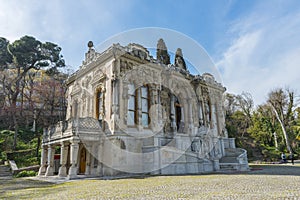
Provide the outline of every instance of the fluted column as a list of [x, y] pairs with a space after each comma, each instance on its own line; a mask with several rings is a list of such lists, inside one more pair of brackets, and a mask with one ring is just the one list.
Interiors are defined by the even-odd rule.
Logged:
[[49, 145], [48, 148], [48, 165], [46, 171], [45, 176], [53, 176], [54, 174], [54, 157], [55, 149], [53, 145]]
[[71, 166], [69, 170], [69, 178], [73, 178], [77, 177], [77, 165], [78, 159], [79, 141], [75, 140], [73, 140], [72, 142], [71, 140], [70, 151], [70, 162]]
[[68, 150], [68, 145], [65, 144], [67, 143], [61, 142], [61, 148], [60, 163], [61, 166], [60, 166], [58, 175], [61, 177], [63, 177], [67, 176], [66, 169], [67, 158]]
[[46, 171], [47, 163], [47, 153], [48, 155], [47, 146], [45, 145], [43, 145], [41, 151], [41, 162], [40, 166], [41, 165], [39, 170], [38, 175], [39, 176], [43, 175]]
[[177, 128], [175, 118], [176, 120], [175, 113], [175, 96], [173, 95], [171, 95], [171, 108], [170, 110], [171, 114], [170, 112], [171, 118], [171, 126], [173, 133], [176, 133], [177, 132]]

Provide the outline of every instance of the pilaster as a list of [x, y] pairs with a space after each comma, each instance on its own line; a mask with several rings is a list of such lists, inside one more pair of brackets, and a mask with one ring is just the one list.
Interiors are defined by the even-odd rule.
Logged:
[[61, 148], [60, 163], [61, 166], [60, 166], [58, 175], [61, 177], [65, 177], [67, 176], [66, 169], [67, 158], [68, 152], [68, 147], [66, 143], [62, 142], [61, 143]]
[[38, 174], [38, 176], [40, 176], [44, 174], [45, 174], [47, 166], [47, 161], [48, 157], [47, 156], [48, 152], [47, 147], [46, 145], [43, 145], [41, 151], [41, 162], [40, 166], [41, 164]]
[[53, 145], [49, 145], [48, 148], [48, 165], [46, 171], [45, 176], [53, 176], [54, 174], [54, 157], [55, 149]]
[[77, 168], [78, 157], [79, 145], [79, 141], [75, 140], [73, 140], [72, 142], [71, 140], [70, 151], [70, 161], [71, 167], [70, 167], [68, 176], [69, 178], [73, 178], [77, 177], [77, 173], [78, 167]]
[[85, 175], [89, 175], [90, 174], [91, 166], [91, 155], [92, 147], [91, 149], [92, 145], [90, 144], [85, 144], [86, 150], [86, 166]]
[[175, 96], [173, 95], [171, 95], [171, 108], [170, 110], [171, 114], [170, 112], [171, 118], [171, 126], [173, 133], [176, 133], [177, 132], [177, 128], [175, 118]]

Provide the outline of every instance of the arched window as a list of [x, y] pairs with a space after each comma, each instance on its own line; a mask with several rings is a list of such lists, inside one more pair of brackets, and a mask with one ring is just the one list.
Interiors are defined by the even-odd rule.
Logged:
[[[128, 96], [129, 94], [128, 103], [128, 110], [127, 121], [127, 125], [132, 126], [140, 124], [144, 127], [148, 127], [149, 125], [149, 91], [148, 86], [142, 86], [137, 89], [136, 90], [134, 84], [129, 84], [128, 89]], [[141, 118], [140, 118], [138, 113], [139, 109], [141, 112]]]
[[102, 121], [104, 116], [104, 103], [103, 92], [99, 89], [98, 91], [97, 89], [96, 96], [96, 118], [100, 121]]

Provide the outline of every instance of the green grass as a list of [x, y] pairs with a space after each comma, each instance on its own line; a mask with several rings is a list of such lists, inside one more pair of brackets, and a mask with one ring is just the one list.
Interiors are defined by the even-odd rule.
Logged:
[[63, 199], [276, 199], [289, 198], [300, 199], [300, 165], [298, 164], [293, 166], [289, 165], [253, 165], [256, 170], [247, 173], [237, 174], [218, 174], [185, 176], [162, 176], [113, 180], [80, 180], [72, 181], [61, 184], [54, 184], [30, 180], [21, 178], [8, 181], [0, 184], [0, 199], [54, 199], [58, 200]]

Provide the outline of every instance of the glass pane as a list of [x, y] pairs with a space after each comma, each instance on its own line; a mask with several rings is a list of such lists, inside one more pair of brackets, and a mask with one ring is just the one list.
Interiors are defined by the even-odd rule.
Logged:
[[134, 95], [135, 91], [135, 89], [134, 84], [129, 84], [128, 87], [128, 94]]
[[128, 100], [128, 110], [135, 110], [135, 97], [134, 96], [130, 96]]
[[98, 93], [98, 98], [101, 99], [102, 99], [103, 93], [101, 92]]
[[142, 99], [142, 112], [147, 112], [148, 114], [148, 99]]
[[148, 114], [147, 113], [143, 113], [142, 116], [142, 124], [144, 127], [148, 127], [149, 122], [148, 121]]
[[135, 124], [134, 121], [134, 112], [132, 111], [128, 111], [127, 121], [127, 125], [134, 125]]
[[148, 98], [148, 88], [144, 86], [142, 88], [141, 86], [142, 96], [142, 97], [147, 98]]
[[103, 105], [102, 100], [100, 100], [98, 105], [99, 111], [98, 109], [99, 113], [101, 113], [103, 112]]

